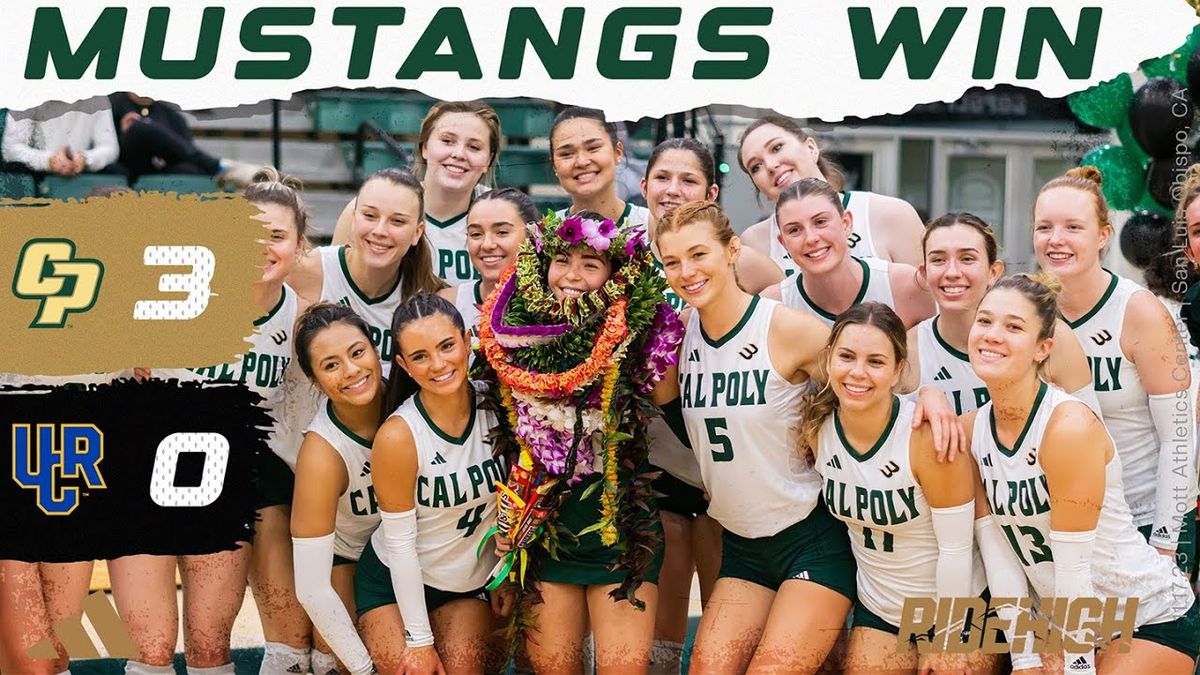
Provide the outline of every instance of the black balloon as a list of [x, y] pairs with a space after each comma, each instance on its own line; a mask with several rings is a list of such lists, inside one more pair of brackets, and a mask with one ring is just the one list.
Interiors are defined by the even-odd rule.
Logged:
[[1190, 57], [1187, 67], [1187, 77], [1189, 93], [1194, 104], [1200, 105], [1200, 48], [1196, 48]]
[[1153, 158], [1163, 159], [1171, 157], [1181, 139], [1186, 140], [1191, 127], [1193, 112], [1192, 102], [1182, 84], [1170, 78], [1152, 78], [1137, 91], [1131, 105], [1129, 118], [1132, 132], [1139, 145]]
[[1120, 233], [1119, 244], [1124, 257], [1132, 264], [1139, 268], [1146, 268], [1156, 257], [1167, 253], [1171, 246], [1172, 224], [1170, 219], [1160, 214], [1147, 211], [1140, 211], [1133, 214], [1125, 223]]
[[1173, 189], [1177, 186], [1181, 189], [1186, 169], [1197, 161], [1197, 157], [1194, 153], [1163, 160], [1151, 160], [1146, 177], [1146, 190], [1156, 202], [1165, 208], [1175, 209], [1178, 194], [1173, 194]]

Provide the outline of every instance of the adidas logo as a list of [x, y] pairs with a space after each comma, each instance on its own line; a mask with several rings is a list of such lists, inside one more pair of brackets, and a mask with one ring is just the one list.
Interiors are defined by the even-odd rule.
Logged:
[[292, 673], [299, 673], [304, 672], [301, 665], [299, 663], [295, 663], [287, 668], [285, 672]]
[[438, 465], [447, 464], [446, 460], [442, 457], [440, 453], [435, 453], [435, 456], [431, 462], [432, 465]]
[[370, 464], [369, 460], [364, 462], [360, 475], [360, 477], [365, 477], [370, 475], [371, 471]]
[[1083, 671], [1092, 670], [1091, 664], [1088, 661], [1085, 656], [1080, 656], [1071, 663], [1068, 669], [1074, 671]]
[[792, 579], [805, 580], [810, 580], [809, 571], [802, 571], [790, 577]]
[[944, 365], [936, 374], [933, 379], [935, 381], [942, 381], [951, 379], [951, 375], [947, 368]]
[[842, 467], [839, 457], [835, 455], [826, 464], [827, 467], [831, 467], [837, 469], [841, 469]]
[[1153, 532], [1153, 537], [1164, 538], [1169, 538], [1170, 534], [1169, 530], [1166, 526], [1162, 526]]
[[991, 455], [989, 454], [984, 457], [982, 461], [983, 466], [991, 467], [992, 465]]
[[699, 362], [699, 354], [698, 349], [694, 349], [689, 353], [688, 362]]
[[[125, 623], [121, 620], [112, 602], [103, 591], [96, 591], [87, 597], [83, 603], [83, 614], [87, 615], [102, 645], [112, 658], [137, 659], [140, 651], [132, 640]], [[100, 658], [100, 654], [96, 644], [89, 638], [82, 624], [82, 614], [56, 621], [53, 631], [71, 659]], [[30, 659], [57, 659], [53, 637], [48, 637], [28, 649], [27, 654]]]

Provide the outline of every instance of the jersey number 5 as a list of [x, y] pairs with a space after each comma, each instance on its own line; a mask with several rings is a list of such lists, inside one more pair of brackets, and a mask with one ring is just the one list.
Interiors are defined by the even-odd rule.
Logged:
[[727, 462], [733, 460], [733, 449], [731, 441], [724, 432], [728, 430], [726, 418], [706, 418], [705, 422], [710, 448], [714, 462]]

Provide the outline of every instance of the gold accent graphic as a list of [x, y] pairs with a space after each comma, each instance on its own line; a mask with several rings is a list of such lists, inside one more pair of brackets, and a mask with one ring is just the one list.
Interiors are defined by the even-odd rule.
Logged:
[[[137, 659], [140, 653], [111, 601], [104, 592], [98, 591], [88, 595], [83, 604], [84, 610], [108, 656], [114, 658]], [[82, 626], [82, 614], [56, 621], [53, 627], [53, 633], [62, 644], [70, 659], [99, 658], [101, 654]], [[46, 638], [26, 651], [30, 659], [52, 659], [57, 657], [52, 637]]]

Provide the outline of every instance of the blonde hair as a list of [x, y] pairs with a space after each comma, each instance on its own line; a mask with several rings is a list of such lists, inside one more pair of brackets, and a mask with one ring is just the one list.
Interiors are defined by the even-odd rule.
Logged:
[[713, 228], [716, 239], [723, 245], [728, 246], [732, 239], [736, 236], [728, 217], [718, 203], [711, 201], [699, 200], [686, 203], [670, 209], [663, 217], [663, 222], [658, 224], [656, 236], [660, 236], [664, 232], [674, 232], [687, 225], [700, 221], [708, 222]]
[[[1038, 193], [1038, 198], [1047, 191], [1057, 188], [1066, 187], [1082, 191], [1092, 196], [1096, 215], [1101, 231], [1107, 230], [1112, 233], [1114, 229], [1109, 219], [1109, 208], [1102, 190], [1102, 173], [1096, 167], [1088, 166], [1082, 166], [1067, 171], [1064, 175], [1052, 179], [1042, 186]], [[1036, 200], [1035, 198], [1034, 215], [1036, 216]], [[1100, 255], [1104, 256], [1105, 250], [1101, 250]]]
[[299, 241], [304, 242], [309, 223], [311, 218], [301, 196], [303, 184], [299, 178], [282, 173], [273, 166], [264, 166], [254, 174], [249, 185], [244, 189], [243, 194], [247, 201], [257, 204], [270, 203], [290, 209], [294, 218]]
[[811, 462], [816, 454], [820, 430], [827, 418], [836, 412], [839, 406], [839, 401], [828, 379], [828, 362], [832, 355], [833, 348], [847, 326], [864, 325], [875, 327], [885, 334], [892, 346], [897, 367], [904, 367], [907, 361], [908, 351], [907, 334], [902, 321], [891, 307], [878, 302], [867, 302], [854, 305], [838, 316], [834, 323], [820, 363], [820, 376], [825, 382], [817, 392], [805, 394], [800, 401], [799, 413], [801, 421], [799, 431], [799, 450]]

